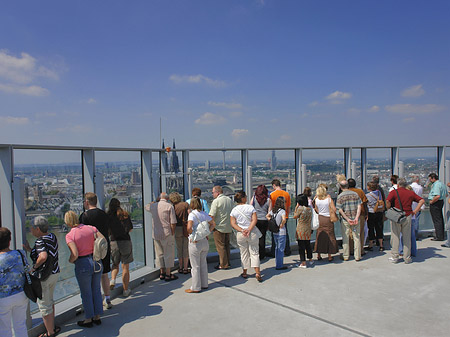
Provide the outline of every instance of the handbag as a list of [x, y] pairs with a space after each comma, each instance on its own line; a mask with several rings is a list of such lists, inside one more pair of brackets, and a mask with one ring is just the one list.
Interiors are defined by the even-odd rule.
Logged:
[[312, 208], [312, 214], [311, 229], [313, 230], [317, 230], [319, 227], [319, 216], [317, 212], [316, 212], [314, 208]]
[[99, 261], [105, 258], [107, 254], [108, 250], [108, 243], [105, 237], [99, 237], [95, 231], [91, 228], [94, 234], [95, 242], [94, 240], [93, 259], [95, 261]]
[[18, 250], [17, 250], [21, 256], [24, 268], [25, 273], [25, 277], [24, 290], [25, 294], [31, 301], [36, 302], [38, 298], [42, 300], [42, 291], [41, 282], [37, 277], [33, 275], [28, 272], [28, 266], [25, 262], [25, 260], [23, 254]]
[[189, 236], [190, 241], [193, 242], [199, 241], [205, 238], [211, 233], [210, 231], [209, 224], [206, 220], [202, 221], [198, 218], [196, 214], [194, 214], [198, 222], [198, 224], [195, 230], [195, 232], [191, 233]]
[[280, 231], [280, 227], [278, 225], [276, 221], [276, 217], [278, 213], [278, 212], [271, 216], [271, 219], [268, 220], [268, 229], [273, 233], [278, 233]]
[[396, 223], [402, 224], [407, 220], [406, 214], [403, 210], [402, 204], [398, 193], [397, 189], [395, 189], [399, 202], [400, 206], [400, 210], [394, 207], [389, 208], [385, 214], [386, 218]]
[[330, 198], [329, 207], [330, 221], [333, 223], [337, 222], [338, 220], [335, 209], [330, 207], [331, 203], [331, 199]]
[[[374, 207], [374, 212], [384, 212], [385, 210], [385, 204], [383, 200], [378, 197], [376, 194], [377, 200]], [[375, 193], [371, 192], [372, 193], [375, 195]]]

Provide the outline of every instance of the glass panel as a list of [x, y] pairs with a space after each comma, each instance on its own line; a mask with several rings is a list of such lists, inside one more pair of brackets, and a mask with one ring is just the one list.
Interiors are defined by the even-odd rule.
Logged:
[[[142, 185], [141, 156], [141, 152], [107, 151], [96, 151], [95, 155], [96, 161], [96, 177], [99, 182], [103, 177], [103, 196], [104, 196], [102, 208], [107, 212], [110, 199], [115, 198], [119, 200], [122, 208], [128, 212], [131, 218], [133, 225], [133, 229], [130, 235], [132, 241], [134, 261], [130, 265], [130, 270], [135, 270], [145, 265], [144, 229], [143, 222], [143, 206]], [[99, 184], [96, 189], [100, 189]]]
[[166, 191], [169, 195], [172, 192], [177, 192], [183, 196], [184, 194], [184, 185], [182, 156], [182, 152], [178, 152], [170, 148], [170, 151], [166, 151], [161, 153], [161, 165], [164, 165], [165, 170], [166, 174], [160, 178], [165, 179]]
[[359, 148], [357, 149], [353, 148], [352, 151], [352, 172], [354, 169], [353, 177], [356, 181], [356, 187], [364, 190], [366, 188], [365, 186], [361, 186], [361, 180], [362, 182], [361, 175], [361, 149]]
[[[189, 166], [191, 170], [190, 176], [192, 188], [199, 187], [202, 191], [201, 198], [206, 200], [210, 208], [213, 198], [211, 191], [213, 186], [218, 185], [222, 186], [225, 196], [233, 197], [236, 191], [242, 190], [242, 172], [241, 151], [189, 151]], [[210, 252], [216, 251], [215, 245], [212, 236], [209, 236]], [[237, 248], [235, 235], [231, 235], [231, 245], [235, 248]]]
[[[24, 235], [32, 248], [36, 239], [30, 232], [30, 225], [36, 216], [41, 215], [48, 219], [50, 226], [49, 232], [54, 233], [58, 239], [59, 251], [59, 262], [60, 270], [59, 279], [54, 294], [56, 302], [78, 293], [78, 284], [74, 276], [74, 266], [68, 262], [70, 253], [65, 241], [65, 236], [68, 231], [63, 219], [65, 211], [72, 210], [79, 214], [83, 211], [83, 193], [81, 155], [80, 151], [38, 150], [14, 150], [14, 164], [15, 180], [23, 183], [23, 205], [19, 205], [21, 219], [25, 224]], [[31, 302], [31, 311], [37, 311], [37, 305]]]
[[437, 172], [437, 148], [401, 148], [399, 157], [400, 163], [400, 176], [404, 176], [408, 183], [412, 183], [415, 176], [418, 176], [420, 180], [418, 183], [424, 187], [422, 196], [426, 203], [419, 219], [419, 230], [428, 230], [434, 228], [429, 210], [429, 206], [428, 193], [429, 195], [431, 185], [428, 179], [428, 174]]

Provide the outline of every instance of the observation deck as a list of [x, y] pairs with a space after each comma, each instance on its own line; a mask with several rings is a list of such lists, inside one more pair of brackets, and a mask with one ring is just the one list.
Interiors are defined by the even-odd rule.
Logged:
[[[20, 248], [27, 239], [33, 245], [34, 240], [29, 231], [29, 225], [35, 215], [44, 215], [51, 220], [52, 230], [59, 239], [61, 272], [56, 291], [58, 323], [65, 321], [62, 335], [99, 335], [162, 334], [171, 336], [202, 335], [236, 336], [245, 335], [254, 336], [288, 332], [307, 336], [350, 335], [390, 336], [445, 336], [450, 328], [445, 316], [449, 302], [448, 283], [450, 273], [446, 259], [450, 252], [426, 238], [419, 243], [419, 254], [412, 265], [391, 265], [387, 260], [389, 250], [384, 254], [369, 252], [360, 263], [337, 261], [331, 264], [319, 262], [311, 269], [290, 268], [287, 272], [275, 272], [272, 259], [262, 263], [264, 282], [259, 285], [253, 277], [245, 282], [240, 277], [239, 259], [235, 259], [231, 271], [216, 271], [210, 267], [210, 289], [199, 295], [186, 295], [183, 290], [190, 285], [189, 277], [181, 275], [180, 279], [169, 283], [154, 281], [157, 275], [154, 263], [151, 214], [142, 210], [144, 205], [154, 200], [160, 192], [178, 192], [187, 200], [193, 187], [201, 187], [203, 199], [212, 202], [211, 188], [216, 184], [223, 186], [225, 194], [232, 195], [235, 190], [242, 189], [250, 196], [258, 184], [270, 185], [272, 178], [278, 178], [293, 200], [307, 185], [314, 190], [321, 183], [328, 183], [330, 195], [335, 193], [336, 174], [343, 174], [356, 180], [357, 186], [364, 188], [373, 175], [378, 175], [383, 188], [387, 191], [391, 173], [408, 178], [418, 175], [424, 185], [429, 173], [436, 172], [444, 183], [450, 182], [450, 150], [448, 145], [375, 147], [285, 148], [247, 148], [173, 149], [169, 152], [164, 149], [48, 146], [0, 144], [0, 197], [1, 225], [10, 229], [13, 236], [11, 249]], [[67, 262], [69, 253], [63, 238], [67, 230], [61, 220], [66, 210], [82, 211], [82, 199], [85, 192], [94, 192], [98, 195], [100, 208], [106, 209], [110, 198], [117, 197], [130, 214], [134, 225], [132, 236], [134, 260], [131, 266], [132, 296], [126, 299], [114, 298], [114, 309], [105, 311], [102, 328], [78, 330], [75, 321], [75, 313], [81, 302], [72, 266]], [[425, 207], [420, 220], [420, 229], [424, 237], [433, 228], [429, 212]], [[33, 320], [29, 327], [31, 337], [42, 331], [40, 315], [32, 304]], [[295, 220], [289, 219], [287, 226], [292, 244], [294, 240]], [[215, 259], [215, 245], [210, 239], [210, 258]], [[285, 260], [292, 265], [298, 257], [291, 256]], [[336, 236], [340, 234], [340, 223], [335, 223]], [[386, 221], [384, 229], [387, 234], [391, 229]], [[424, 198], [430, 189], [426, 184]], [[192, 314], [199, 309], [200, 315]]]

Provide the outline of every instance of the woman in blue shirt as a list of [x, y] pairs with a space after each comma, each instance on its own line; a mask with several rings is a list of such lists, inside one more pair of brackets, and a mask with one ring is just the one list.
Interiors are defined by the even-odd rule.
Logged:
[[13, 329], [16, 337], [27, 337], [28, 335], [26, 324], [26, 313], [28, 300], [23, 290], [25, 279], [25, 272], [21, 256], [21, 252], [26, 262], [26, 257], [25, 253], [10, 249], [11, 233], [7, 228], [2, 227], [0, 230], [0, 299], [1, 303], [0, 308], [0, 336], [5, 337], [11, 337]]

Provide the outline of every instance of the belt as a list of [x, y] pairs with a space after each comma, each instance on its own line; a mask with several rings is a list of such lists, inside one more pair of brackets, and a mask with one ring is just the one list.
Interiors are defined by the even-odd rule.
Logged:
[[79, 256], [78, 259], [81, 258], [91, 257], [94, 255], [92, 254], [88, 254], [90, 255]]

